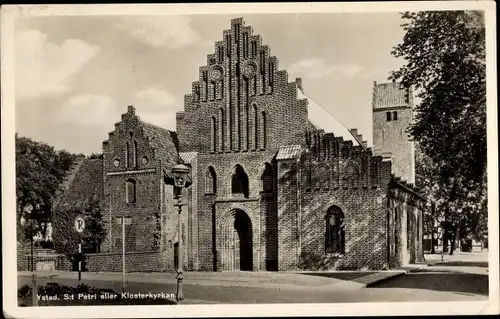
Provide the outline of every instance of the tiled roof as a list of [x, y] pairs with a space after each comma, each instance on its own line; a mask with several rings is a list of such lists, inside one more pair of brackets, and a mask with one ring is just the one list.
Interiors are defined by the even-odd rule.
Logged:
[[173, 166], [177, 164], [178, 158], [178, 142], [176, 133], [152, 124], [147, 122], [141, 121], [141, 124], [144, 129], [144, 132], [147, 137], [149, 137], [149, 142], [151, 146], [156, 150], [157, 158], [161, 159], [168, 170], [170, 170]]
[[288, 146], [281, 146], [276, 156], [276, 160], [280, 160], [293, 159], [297, 158], [299, 155], [301, 150], [301, 146], [299, 145], [290, 145]]
[[325, 133], [333, 133], [337, 137], [341, 137], [345, 140], [349, 140], [353, 142], [353, 145], [361, 145], [351, 133], [349, 129], [322, 107], [316, 103], [299, 88], [297, 88], [297, 99], [306, 99], [308, 102], [308, 124], [312, 125], [317, 129], [321, 129], [325, 131]]
[[379, 84], [375, 83], [374, 87], [373, 98], [373, 108], [380, 108], [393, 107], [404, 106], [408, 105], [408, 91], [404, 88], [402, 84], [398, 83], [394, 83], [383, 83]]
[[85, 158], [71, 171], [67, 174], [72, 175], [70, 182], [65, 185], [65, 188], [62, 192], [56, 199], [54, 205], [54, 210], [81, 210], [85, 209], [87, 205], [101, 200], [103, 195], [103, 159], [91, 159]]
[[198, 153], [196, 152], [182, 152], [184, 153], [179, 153], [179, 156], [183, 162], [188, 164], [193, 162], [195, 160]]

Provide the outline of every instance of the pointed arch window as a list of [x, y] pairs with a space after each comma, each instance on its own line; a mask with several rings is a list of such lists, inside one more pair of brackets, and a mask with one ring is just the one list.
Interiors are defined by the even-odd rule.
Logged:
[[125, 167], [129, 168], [129, 156], [130, 148], [130, 144], [127, 140], [126, 144], [125, 153]]
[[254, 122], [254, 149], [258, 149], [259, 145], [259, 122], [257, 106], [256, 104], [253, 104]]
[[222, 45], [221, 44], [218, 48], [218, 57], [219, 63], [222, 63], [224, 60], [224, 49]]
[[272, 193], [274, 190], [274, 171], [272, 167], [269, 163], [265, 163], [265, 169], [261, 177], [262, 183], [262, 192], [265, 193]]
[[211, 152], [215, 152], [216, 151], [217, 139], [217, 123], [215, 116], [212, 116], [211, 119]]
[[262, 135], [262, 139], [261, 148], [264, 149], [266, 148], [267, 144], [267, 117], [265, 112], [263, 111], [261, 114]]
[[257, 41], [253, 40], [255, 41], [252, 41], [251, 48], [251, 53], [252, 57], [256, 57], [257, 55]]
[[231, 55], [231, 36], [230, 34], [226, 34], [226, 45], [225, 43], [226, 49], [226, 54], [229, 58]]
[[340, 208], [336, 206], [331, 206], [328, 210], [325, 216], [325, 222], [326, 226], [325, 233], [325, 253], [330, 254], [345, 255], [345, 226], [344, 215]]
[[136, 201], [136, 181], [132, 179], [128, 179], [126, 183], [126, 203], [135, 203]]
[[231, 192], [233, 195], [240, 196], [242, 195], [243, 197], [248, 198], [249, 196], [249, 183], [248, 176], [244, 170], [240, 165], [236, 165], [231, 178]]
[[207, 171], [206, 174], [206, 193], [209, 194], [213, 194], [217, 193], [217, 178], [215, 170], [212, 166], [210, 166]]
[[224, 148], [224, 138], [225, 118], [225, 113], [223, 109], [221, 107], [219, 110], [219, 115], [218, 132], [218, 148], [220, 152], [222, 152]]
[[133, 166], [136, 167], [137, 167], [138, 163], [138, 145], [137, 141], [134, 140], [133, 143]]
[[243, 57], [246, 58], [248, 57], [248, 32], [244, 32], [243, 35]]

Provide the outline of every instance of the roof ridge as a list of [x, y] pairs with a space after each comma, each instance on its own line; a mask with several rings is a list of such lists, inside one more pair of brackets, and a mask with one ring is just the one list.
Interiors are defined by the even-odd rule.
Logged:
[[58, 191], [56, 194], [56, 199], [66, 191], [68, 190], [70, 186], [83, 164], [89, 158], [83, 157], [81, 158], [77, 158], [71, 166], [65, 173], [65, 175], [62, 182], [58, 185]]
[[81, 209], [84, 209], [86, 205], [93, 201], [98, 200], [102, 197], [102, 191], [103, 181], [102, 177], [103, 161], [102, 159], [93, 159], [83, 158], [80, 162], [77, 169], [74, 170], [74, 175], [67, 185], [67, 188], [61, 191], [53, 205], [54, 210]]
[[[341, 125], [345, 130], [351, 137], [355, 142], [365, 148], [361, 141], [357, 141], [359, 140], [357, 138], [345, 124], [329, 111], [325, 108], [323, 107], [307, 94], [305, 93], [304, 92], [302, 87], [298, 88], [302, 94], [305, 98], [311, 101], [318, 107], [325, 112]], [[318, 125], [313, 122], [310, 118], [310, 114], [308, 114], [308, 120], [313, 126], [318, 127]], [[326, 133], [330, 133], [324, 128], [319, 127], [319, 129], [323, 129]], [[332, 133], [336, 136], [337, 136], [334, 132], [330, 132]], [[346, 137], [343, 138], [346, 139]]]
[[140, 123], [143, 125], [146, 125], [156, 128], [166, 131], [170, 133], [170, 132], [174, 132], [176, 131], [172, 131], [168, 129], [167, 129], [155, 124], [152, 124], [152, 123], [141, 120], [140, 119]]

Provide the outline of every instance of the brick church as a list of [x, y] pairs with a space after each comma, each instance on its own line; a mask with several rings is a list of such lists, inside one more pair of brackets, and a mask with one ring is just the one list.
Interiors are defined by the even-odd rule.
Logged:
[[[231, 21], [230, 29], [223, 31], [222, 40], [215, 43], [215, 53], [208, 55], [206, 65], [199, 68], [199, 77], [192, 85], [192, 91], [184, 98], [184, 110], [177, 113], [176, 133], [143, 121], [131, 105], [102, 145], [103, 159], [83, 159], [75, 164], [55, 205], [57, 209], [78, 207], [91, 200], [99, 200], [107, 236], [98, 253], [88, 255], [89, 271], [120, 271], [122, 246], [126, 249], [127, 271], [173, 271], [178, 249], [178, 231], [181, 235], [186, 269], [204, 271], [283, 271], [305, 269], [385, 269], [423, 260], [422, 233], [422, 211], [424, 200], [414, 188], [414, 151], [405, 131], [412, 118], [412, 92], [396, 83], [374, 84], [372, 101], [373, 117], [373, 150], [356, 130], [349, 130], [305, 94], [301, 79], [289, 80], [287, 72], [279, 68], [278, 60], [251, 28], [239, 17]], [[177, 211], [174, 205], [171, 168], [180, 161], [191, 168], [190, 182], [183, 195], [187, 204], [183, 209], [181, 230], [177, 228]], [[126, 239], [122, 244], [122, 223], [124, 219]]]

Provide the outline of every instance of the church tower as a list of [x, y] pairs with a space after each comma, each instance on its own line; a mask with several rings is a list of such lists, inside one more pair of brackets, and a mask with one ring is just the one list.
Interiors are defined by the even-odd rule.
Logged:
[[414, 142], [410, 141], [409, 135], [406, 131], [413, 119], [413, 100], [412, 89], [403, 87], [401, 83], [386, 83], [378, 84], [374, 82], [372, 103], [373, 111], [373, 151], [375, 155], [391, 156], [392, 160], [392, 173], [409, 183], [414, 184], [415, 180], [415, 159]]

